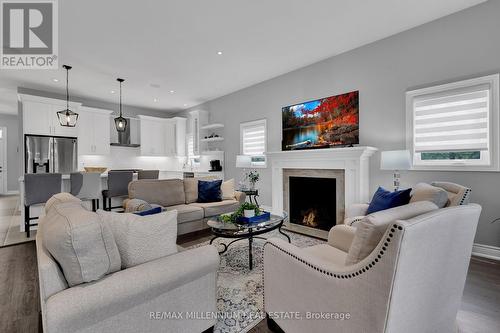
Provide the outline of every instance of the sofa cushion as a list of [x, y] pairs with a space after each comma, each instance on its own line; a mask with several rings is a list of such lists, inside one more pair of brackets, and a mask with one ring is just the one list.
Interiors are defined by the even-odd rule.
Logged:
[[236, 211], [239, 208], [240, 204], [237, 200], [224, 200], [223, 201], [208, 203], [193, 203], [189, 205], [191, 205], [203, 208], [205, 217], [209, 217], [216, 216], [222, 214]]
[[204, 212], [203, 208], [192, 205], [180, 204], [182, 205], [177, 205], [166, 207], [167, 212], [168, 211], [177, 210], [178, 217], [177, 218], [177, 222], [180, 223], [189, 222], [203, 219], [204, 217]]
[[188, 204], [196, 202], [197, 202], [198, 196], [198, 181], [201, 180], [213, 180], [217, 179], [213, 176], [206, 176], [208, 177], [188, 178], [184, 178], [185, 203]]
[[67, 192], [62, 192], [54, 195], [45, 203], [45, 213], [46, 213], [53, 207], [61, 203], [68, 202], [80, 202], [82, 201], [78, 198]]
[[222, 195], [221, 188], [222, 180], [215, 180], [211, 181], [199, 180], [198, 183], [198, 197], [197, 202], [201, 203], [216, 202], [222, 201]]
[[373, 196], [366, 213], [367, 215], [379, 211], [388, 209], [407, 204], [409, 203], [411, 189], [407, 189], [398, 191], [391, 192], [379, 187]]
[[424, 201], [428, 201], [432, 202], [438, 206], [438, 208], [444, 208], [448, 201], [448, 193], [444, 189], [437, 187], [424, 183], [419, 183], [413, 188], [412, 195], [410, 201], [411, 202]]
[[122, 268], [128, 268], [178, 252], [177, 251], [176, 241], [177, 237], [177, 212], [173, 211], [160, 213], [154, 215], [142, 216], [126, 213], [107, 212], [99, 209], [98, 213], [101, 218], [110, 228], [116, 241], [122, 264]]
[[222, 196], [222, 200], [230, 200], [235, 199], [235, 190], [234, 179], [232, 179], [222, 182], [221, 187]]
[[397, 220], [406, 220], [439, 208], [434, 203], [427, 201], [421, 201], [377, 212], [366, 216], [357, 226], [355, 234], [346, 259], [346, 264], [351, 265], [356, 263], [367, 257], [377, 246], [388, 227], [392, 223]]
[[97, 280], [108, 274], [119, 270], [121, 263], [119, 252], [112, 233], [108, 226], [101, 220], [97, 214], [83, 208], [80, 202], [66, 202], [53, 205], [41, 222], [43, 224], [42, 233], [43, 245], [59, 264], [70, 287], [86, 282]]
[[164, 179], [160, 180], [146, 179], [131, 182], [128, 187], [130, 199], [141, 199], [151, 204], [157, 204], [164, 207], [181, 204], [185, 203], [185, 197], [183, 180], [177, 179]]

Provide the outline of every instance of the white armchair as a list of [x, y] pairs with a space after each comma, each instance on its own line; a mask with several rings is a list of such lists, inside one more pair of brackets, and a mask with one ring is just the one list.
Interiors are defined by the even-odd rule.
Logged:
[[412, 218], [396, 218], [386, 225], [387, 229], [376, 246], [367, 257], [352, 265], [345, 265], [352, 239], [356, 242], [361, 230], [345, 225], [334, 226], [329, 235], [328, 243], [302, 249], [279, 239], [269, 239], [264, 246], [264, 298], [269, 327], [276, 331], [282, 330], [288, 333], [311, 332], [350, 332], [391, 333], [454, 332], [456, 315], [460, 304], [476, 228], [481, 209], [479, 205], [471, 204], [430, 211]]

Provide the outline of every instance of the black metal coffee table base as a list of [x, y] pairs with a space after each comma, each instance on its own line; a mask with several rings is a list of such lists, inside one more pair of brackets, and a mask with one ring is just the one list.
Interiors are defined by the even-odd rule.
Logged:
[[212, 232], [215, 236], [209, 241], [211, 245], [215, 239], [220, 238], [237, 238], [232, 241], [226, 245], [225, 243], [220, 243], [224, 247], [222, 251], [219, 251], [219, 255], [225, 253], [228, 249], [230, 245], [238, 241], [248, 239], [249, 247], [249, 269], [252, 270], [253, 268], [253, 250], [252, 252], [253, 244], [253, 239], [259, 239], [266, 240], [266, 238], [255, 236], [269, 232], [276, 229], [283, 235], [287, 238], [288, 242], [291, 243], [290, 237], [281, 230], [283, 224], [283, 220], [281, 223], [271, 228], [262, 229], [253, 231], [253, 228], [249, 228], [247, 233], [240, 234], [236, 235], [228, 233], [221, 232], [212, 228]]

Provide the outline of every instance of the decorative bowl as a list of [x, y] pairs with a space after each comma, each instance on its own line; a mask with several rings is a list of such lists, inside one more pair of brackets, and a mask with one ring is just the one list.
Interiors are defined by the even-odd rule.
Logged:
[[89, 173], [104, 173], [107, 169], [107, 167], [84, 167], [84, 170]]

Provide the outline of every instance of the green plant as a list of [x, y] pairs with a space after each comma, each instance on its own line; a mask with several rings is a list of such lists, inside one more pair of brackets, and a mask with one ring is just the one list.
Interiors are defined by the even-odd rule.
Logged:
[[259, 207], [253, 203], [245, 202], [233, 213], [231, 214], [223, 214], [219, 216], [220, 221], [224, 222], [225, 223], [233, 223], [237, 222], [238, 218], [244, 215], [244, 210], [254, 210], [256, 215], [260, 215], [261, 211]]
[[251, 170], [253, 171], [247, 172], [245, 176], [252, 185], [253, 187], [258, 182], [260, 178], [260, 174], [255, 170]]

